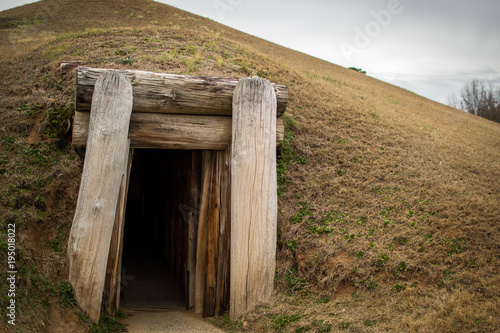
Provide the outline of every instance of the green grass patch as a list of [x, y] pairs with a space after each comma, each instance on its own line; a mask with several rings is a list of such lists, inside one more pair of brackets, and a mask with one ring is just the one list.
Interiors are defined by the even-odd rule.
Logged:
[[76, 305], [76, 301], [74, 296], [73, 289], [70, 283], [62, 280], [57, 284], [56, 291], [57, 295], [60, 297], [60, 301], [62, 306], [74, 306]]
[[293, 313], [295, 314], [271, 314], [267, 316], [272, 320], [273, 326], [278, 332], [282, 332], [286, 327], [292, 323], [299, 321], [301, 319], [301, 315], [297, 313]]

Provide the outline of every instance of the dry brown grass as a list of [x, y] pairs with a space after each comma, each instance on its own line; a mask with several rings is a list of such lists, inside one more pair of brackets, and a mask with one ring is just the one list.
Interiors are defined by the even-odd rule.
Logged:
[[[53, 110], [66, 110], [73, 98], [73, 74], [58, 73], [57, 64], [61, 61], [79, 61], [94, 67], [125, 68], [239, 78], [257, 74], [289, 87], [290, 97], [287, 119], [288, 140], [281, 152], [280, 170], [285, 178], [279, 203], [278, 265], [275, 295], [272, 302], [242, 318], [239, 323], [221, 322], [227, 330], [310, 332], [340, 331], [373, 332], [385, 331], [424, 332], [492, 332], [500, 329], [500, 282], [498, 276], [499, 261], [500, 125], [439, 104], [369, 77], [252, 37], [205, 19], [150, 1], [79, 1], [52, 0], [0, 13], [1, 41], [10, 44], [1, 61], [0, 166], [0, 185], [3, 222], [15, 220], [20, 224], [19, 238], [25, 268], [19, 285], [27, 297], [21, 299], [22, 327], [42, 331], [52, 308], [43, 304], [52, 285], [65, 276], [64, 246], [74, 209], [82, 161], [64, 142], [70, 140], [57, 127], [64, 128], [67, 116], [55, 117]], [[55, 138], [47, 137], [46, 129], [56, 117]], [[58, 242], [62, 245], [59, 252], [53, 247]], [[52, 164], [46, 166], [41, 155]]]

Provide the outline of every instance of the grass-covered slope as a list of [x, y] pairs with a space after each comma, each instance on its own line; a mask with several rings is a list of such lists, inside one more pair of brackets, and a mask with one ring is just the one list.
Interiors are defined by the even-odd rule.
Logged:
[[[257, 74], [290, 88], [290, 104], [285, 116], [287, 140], [279, 152], [278, 174], [280, 195], [276, 293], [271, 302], [233, 324], [223, 319], [216, 322], [228, 330], [309, 332], [348, 331], [490, 332], [500, 329], [499, 227], [500, 205], [500, 125], [442, 105], [367, 76], [270, 43], [173, 8], [149, 1], [95, 1], [51, 0], [28, 5], [0, 13], [0, 40], [5, 47], [0, 60], [0, 148], [1, 270], [6, 272], [8, 224], [17, 224], [18, 304], [17, 330], [21, 332], [52, 331], [86, 331], [90, 329], [74, 306], [66, 282], [66, 245], [77, 197], [83, 161], [70, 145], [74, 92], [74, 73], [60, 73], [58, 63], [77, 60], [86, 66], [133, 69], [240, 78]], [[1, 284], [2, 324], [6, 329], [7, 284]]]

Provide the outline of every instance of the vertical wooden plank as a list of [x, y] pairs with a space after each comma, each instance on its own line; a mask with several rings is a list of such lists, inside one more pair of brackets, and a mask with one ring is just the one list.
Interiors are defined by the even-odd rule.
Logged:
[[220, 216], [218, 248], [217, 286], [216, 295], [216, 307], [215, 314], [221, 316], [229, 310], [229, 285], [230, 263], [230, 183], [231, 185], [230, 177], [231, 145], [223, 152], [221, 167], [221, 172], [220, 193], [221, 199]]
[[[123, 245], [123, 236], [125, 220], [125, 214], [129, 181], [133, 154], [133, 149], [130, 149], [127, 155], [127, 162], [124, 166], [124, 175], [120, 190], [119, 198], [113, 231], [108, 259], [104, 292], [104, 298], [102, 304], [102, 310], [107, 310], [109, 314], [114, 314], [115, 310], [119, 307], [119, 301], [121, 277], [121, 257]], [[128, 146], [131, 145], [129, 141]]]
[[125, 198], [124, 196], [123, 202], [125, 203], [122, 208], [121, 227], [119, 234], [119, 245], [118, 260], [116, 274], [116, 283], [115, 290], [116, 294], [115, 298], [115, 310], [120, 308], [120, 304], [121, 282], [121, 273], [123, 250], [123, 240], [124, 234], [125, 218], [126, 206], [128, 195], [129, 184], [131, 172], [132, 164], [134, 154], [134, 150], [133, 148], [129, 150], [128, 168], [127, 168]]
[[276, 234], [277, 222], [276, 146], [276, 97], [270, 81], [257, 77], [240, 80], [234, 92], [233, 99], [232, 151], [231, 170], [231, 238], [230, 317], [234, 320], [244, 313], [252, 309], [257, 304], [266, 300], [272, 291], [275, 271]]
[[209, 202], [207, 228], [207, 250], [206, 257], [205, 280], [204, 300], [203, 309], [203, 317], [215, 316], [216, 300], [217, 278], [217, 271], [218, 265], [217, 261], [218, 251], [218, 243], [220, 212], [220, 180], [223, 152], [217, 150], [214, 154], [212, 173], [209, 194]]
[[76, 299], [80, 308], [87, 313], [91, 321], [98, 322], [100, 318], [107, 264], [118, 201], [124, 170], [123, 166], [126, 162], [129, 123], [132, 110], [132, 88], [130, 82], [122, 75], [114, 71], [102, 75], [96, 83], [92, 103], [91, 116], [85, 161], [75, 215], [70, 233], [68, 250], [69, 264], [69, 280], [73, 287]]
[[204, 301], [205, 281], [206, 255], [207, 251], [207, 226], [209, 211], [209, 205], [210, 191], [211, 177], [213, 173], [213, 169], [214, 151], [202, 151], [202, 162], [201, 197], [199, 217], [197, 239], [196, 268], [195, 295], [194, 305], [196, 313], [202, 314]]
[[187, 207], [184, 207], [184, 211], [187, 212], [188, 220], [188, 252], [187, 271], [189, 284], [187, 300], [188, 304], [188, 308], [194, 307], [196, 279], [196, 252], [197, 246], [198, 224], [200, 201], [200, 195], [201, 191], [200, 186], [200, 182], [201, 151], [194, 150], [191, 154], [191, 166], [189, 170], [189, 203]]

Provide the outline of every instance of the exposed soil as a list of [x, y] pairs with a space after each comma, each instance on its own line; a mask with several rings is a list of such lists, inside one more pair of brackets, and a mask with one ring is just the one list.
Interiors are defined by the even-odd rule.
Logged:
[[49, 314], [48, 322], [47, 331], [53, 333], [85, 333], [89, 331], [85, 328], [83, 328], [79, 322], [79, 320], [73, 309], [66, 308], [59, 305], [59, 300], [54, 297], [51, 300], [51, 304]]
[[128, 317], [123, 321], [129, 333], [135, 333], [169, 332], [176, 333], [205, 332], [210, 333], [225, 332], [206, 322], [197, 315], [189, 311], [154, 311], [144, 312], [127, 312]]

